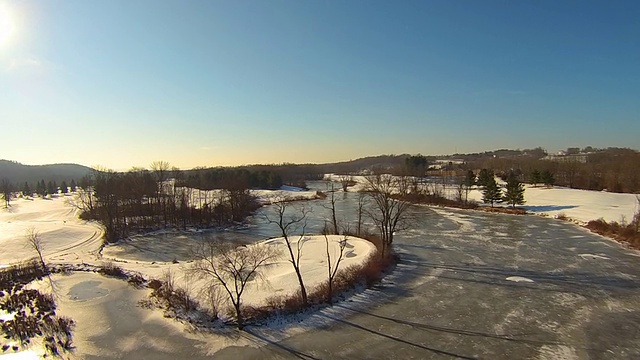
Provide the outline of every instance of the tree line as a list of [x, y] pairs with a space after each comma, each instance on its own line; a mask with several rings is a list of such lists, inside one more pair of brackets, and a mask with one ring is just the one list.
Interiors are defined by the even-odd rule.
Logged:
[[73, 178], [69, 184], [63, 180], [59, 187], [56, 181], [51, 181], [45, 182], [44, 179], [37, 182], [35, 186], [34, 186], [28, 182], [24, 182], [21, 187], [17, 184], [12, 183], [6, 179], [3, 179], [0, 183], [0, 197], [4, 202], [5, 208], [8, 208], [12, 199], [18, 194], [20, 194], [25, 197], [31, 197], [35, 195], [43, 197], [60, 193], [65, 194], [75, 191], [77, 186], [75, 181]]
[[567, 150], [568, 155], [548, 159], [529, 156], [521, 156], [510, 158], [490, 158], [471, 162], [465, 165], [469, 168], [479, 169], [486, 168], [494, 169], [498, 173], [508, 174], [510, 170], [515, 172], [521, 181], [527, 181], [533, 184], [545, 183], [545, 179], [537, 177], [546, 173], [552, 175], [552, 184], [579, 189], [625, 193], [640, 193], [640, 174], [637, 170], [640, 166], [640, 151], [626, 148], [614, 148], [600, 149], [586, 148], [577, 151], [571, 148]]
[[113, 241], [132, 234], [160, 228], [173, 227], [177, 228], [222, 226], [228, 224], [241, 221], [258, 207], [256, 199], [249, 193], [250, 179], [270, 178], [261, 174], [243, 173], [238, 178], [234, 178], [234, 172], [204, 172], [202, 177], [186, 177], [183, 171], [171, 166], [168, 162], [159, 161], [151, 164], [150, 169], [134, 168], [126, 172], [117, 172], [107, 169], [97, 169], [91, 176], [84, 179], [76, 197], [74, 205], [83, 211], [82, 218], [99, 221], [105, 227], [105, 237], [107, 241]]

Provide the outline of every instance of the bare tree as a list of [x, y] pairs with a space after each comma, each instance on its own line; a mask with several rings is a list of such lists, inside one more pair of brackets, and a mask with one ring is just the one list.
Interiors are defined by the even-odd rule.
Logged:
[[[292, 264], [298, 280], [303, 304], [308, 306], [307, 294], [300, 268], [300, 262], [304, 241], [307, 215], [311, 211], [304, 207], [292, 207], [294, 211], [287, 212], [289, 202], [285, 199], [278, 199], [272, 202], [273, 207], [276, 212], [275, 218], [269, 217], [266, 213], [264, 216], [268, 223], [276, 225], [280, 231], [288, 250], [289, 257], [288, 261]], [[294, 245], [290, 235], [295, 232], [300, 232], [298, 240]]]
[[218, 284], [209, 282], [211, 283], [208, 284], [200, 290], [200, 296], [205, 299], [210, 309], [210, 314], [213, 319], [218, 319], [220, 313], [224, 304], [225, 304], [227, 295], [226, 291], [222, 289]]
[[457, 176], [455, 179], [454, 195], [456, 202], [461, 203], [463, 203], [463, 199], [464, 199], [468, 198], [465, 192], [465, 187], [464, 182], [465, 178], [461, 176]]
[[329, 182], [326, 186], [330, 186], [330, 190], [327, 191], [330, 193], [329, 202], [330, 205], [321, 205], [326, 209], [328, 209], [331, 213], [332, 229], [332, 233], [335, 234], [339, 234], [338, 225], [336, 214], [336, 205], [335, 207], [336, 201], [335, 193], [336, 191], [335, 186], [333, 182]]
[[344, 192], [347, 192], [349, 186], [353, 186], [355, 183], [354, 177], [351, 175], [346, 174], [344, 175], [340, 175], [338, 176], [338, 180], [341, 184], [342, 188]]
[[[332, 256], [330, 248], [330, 242], [328, 237], [325, 233], [324, 237], [325, 239], [327, 261], [328, 277], [328, 284], [327, 301], [330, 305], [333, 304], [333, 286], [334, 280], [338, 272], [339, 267], [342, 260], [344, 256], [344, 251], [346, 247], [347, 243], [347, 238], [346, 236], [339, 241], [337, 253]], [[334, 259], [334, 263], [332, 265], [332, 258]]]
[[381, 256], [385, 257], [393, 241], [394, 233], [401, 230], [405, 229], [407, 225], [407, 216], [406, 212], [411, 204], [405, 199], [408, 193], [408, 181], [405, 177], [383, 174], [381, 175], [375, 175], [366, 177], [365, 191], [371, 200], [371, 206], [367, 213], [378, 229], [381, 237]]
[[36, 252], [37, 256], [37, 260], [42, 268], [43, 273], [47, 276], [51, 291], [53, 297], [57, 297], [57, 289], [47, 265], [44, 258], [44, 251], [43, 247], [42, 240], [39, 233], [33, 228], [29, 228], [26, 232], [25, 238], [26, 242], [26, 246]]
[[45, 274], [49, 274], [48, 268], [44, 259], [43, 250], [42, 239], [37, 231], [33, 228], [29, 228], [26, 232], [25, 238], [27, 247], [35, 251], [37, 255], [39, 261]]
[[633, 217], [632, 222], [633, 225], [636, 233], [640, 233], [640, 195], [636, 195], [637, 204], [636, 206], [636, 210]]
[[356, 235], [361, 237], [362, 231], [363, 217], [367, 203], [367, 198], [366, 193], [360, 192], [358, 195], [357, 216], [357, 222]]
[[245, 326], [242, 311], [242, 297], [249, 282], [261, 278], [261, 267], [271, 261], [277, 258], [278, 254], [270, 245], [258, 244], [239, 247], [221, 238], [212, 241], [204, 242], [194, 250], [194, 261], [190, 268], [191, 272], [196, 276], [206, 281], [205, 287], [219, 287], [225, 291], [235, 311], [238, 330]]
[[65, 200], [66, 204], [67, 204], [83, 212], [90, 213], [91, 217], [95, 216], [95, 201], [93, 188], [89, 185], [86, 189], [78, 187], [74, 196]]
[[167, 218], [167, 198], [165, 190], [165, 183], [168, 178], [169, 172], [171, 168], [170, 164], [165, 161], [155, 161], [151, 163], [150, 167], [155, 178], [157, 184], [156, 197], [156, 201], [158, 205], [162, 210], [164, 225], [166, 228], [168, 219]]

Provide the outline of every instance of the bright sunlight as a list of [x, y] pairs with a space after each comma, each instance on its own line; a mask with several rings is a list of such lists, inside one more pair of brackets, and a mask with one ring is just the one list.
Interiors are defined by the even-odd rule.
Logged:
[[9, 11], [6, 6], [0, 5], [0, 47], [8, 43], [14, 31], [15, 26], [13, 20]]

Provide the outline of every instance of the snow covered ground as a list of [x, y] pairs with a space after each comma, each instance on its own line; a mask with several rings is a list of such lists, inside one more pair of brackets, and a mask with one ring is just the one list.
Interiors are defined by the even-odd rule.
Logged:
[[[65, 201], [68, 197], [61, 196], [50, 199], [15, 199], [9, 209], [0, 209], [0, 267], [34, 257], [36, 253], [25, 246], [25, 233], [31, 228], [41, 235], [46, 260], [50, 263], [86, 264], [99, 266], [110, 261], [126, 270], [138, 272], [150, 278], [161, 278], [168, 269], [174, 274], [176, 286], [183, 287], [189, 282], [190, 292], [203, 303], [207, 303], [197, 295], [202, 282], [187, 278], [184, 270], [189, 267], [191, 261], [183, 261], [179, 263], [130, 259], [125, 255], [118, 257], [120, 244], [107, 246], [101, 259], [98, 254], [102, 241], [102, 229], [95, 223], [77, 219], [75, 209]], [[242, 299], [245, 304], [264, 305], [266, 299], [274, 295], [290, 295], [298, 290], [297, 278], [287, 256], [283, 238], [263, 240], [263, 245], [274, 246], [282, 255], [264, 268], [264, 281], [250, 283]], [[324, 236], [291, 237], [293, 248], [297, 248], [298, 240], [302, 241], [301, 262], [302, 275], [308, 291], [327, 279], [326, 245]], [[364, 239], [348, 238], [340, 268], [363, 262], [375, 251], [374, 245]], [[64, 288], [63, 294], [73, 295], [74, 284], [83, 287], [105, 282], [113, 283], [119, 280], [91, 280], [91, 274], [67, 277], [57, 276], [56, 283], [70, 284]], [[93, 319], [88, 321], [81, 316], [95, 317], [101, 310], [93, 309], [78, 313], [75, 309], [82, 303], [62, 297], [61, 304], [62, 313], [75, 317], [80, 316], [83, 324], [92, 324]], [[16, 353], [0, 354], [0, 360], [40, 358], [40, 348], [33, 347]], [[338, 253], [340, 236], [329, 236], [329, 251], [334, 262]], [[166, 251], [163, 241], [157, 241], [146, 250], [153, 251], [153, 246], [158, 246], [158, 252]], [[168, 327], [170, 322], [157, 313], [153, 321], [162, 321], [163, 326]], [[108, 326], [99, 330], [95, 328], [85, 329], [88, 334], [102, 334]], [[109, 289], [106, 293], [127, 290], [127, 284]], [[283, 191], [276, 196], [287, 196], [289, 192]], [[85, 350], [92, 347], [80, 341]], [[271, 196], [273, 192], [265, 192], [264, 196]], [[9, 314], [0, 314], [4, 319]], [[135, 314], [142, 316], [138, 310]]]
[[[263, 244], [276, 247], [276, 251], [282, 254], [276, 261], [269, 265], [263, 276], [268, 280], [263, 284], [252, 284], [247, 290], [247, 296], [245, 300], [246, 304], [263, 305], [263, 300], [273, 295], [289, 295], [295, 293], [299, 288], [297, 277], [290, 262], [284, 238], [276, 238], [264, 241]], [[326, 245], [324, 236], [304, 236], [301, 240], [299, 236], [289, 238], [295, 253], [299, 240], [302, 241], [300, 266], [305, 286], [309, 291], [321, 283], [327, 280], [328, 272], [326, 253]], [[360, 264], [375, 252], [375, 246], [370, 242], [366, 240], [352, 237], [348, 237], [339, 269], [343, 269], [351, 265]], [[345, 237], [334, 235], [328, 236], [329, 244], [329, 250], [333, 267], [339, 255], [339, 242]]]
[[102, 242], [102, 229], [98, 224], [81, 220], [77, 216], [76, 209], [66, 204], [66, 200], [72, 196], [55, 196], [50, 199], [14, 199], [8, 209], [0, 209], [0, 267], [34, 257], [36, 254], [26, 246], [25, 235], [31, 228], [40, 234], [45, 255], [49, 259], [55, 261], [77, 261], [88, 257], [96, 251]]
[[[107, 261], [113, 261], [126, 270], [139, 272], [148, 277], [159, 278], [168, 268], [174, 273], [179, 286], [184, 285], [183, 271], [189, 264], [182, 257], [177, 265], [172, 262], [171, 249], [167, 247], [167, 243], [158, 238], [153, 241], [144, 241], [144, 252], [155, 252], [166, 255], [164, 261], [153, 259], [145, 261], [144, 257], [132, 256], [130, 251], [121, 251], [129, 242], [116, 243], [105, 247], [101, 259], [97, 257], [102, 241], [102, 230], [96, 223], [79, 220], [74, 209], [66, 203], [64, 196], [49, 199], [15, 200], [9, 209], [0, 209], [0, 264], [4, 266], [34, 257], [36, 253], [25, 245], [25, 234], [30, 229], [38, 231], [42, 239], [45, 257], [50, 263], [63, 263], [100, 265]], [[282, 238], [265, 240], [264, 244], [275, 246], [282, 256], [268, 266], [264, 277], [269, 280], [260, 286], [252, 285], [247, 291], [247, 301], [257, 306], [267, 297], [275, 294], [282, 295], [293, 294], [297, 289], [297, 278], [286, 256], [287, 252]], [[323, 236], [291, 236], [294, 252], [299, 240], [303, 242], [301, 253], [301, 266], [305, 283], [309, 289], [326, 280], [327, 270], [325, 240]], [[375, 251], [375, 247], [368, 241], [350, 237], [347, 241], [341, 268], [364, 261]], [[333, 259], [337, 256], [338, 244], [342, 237], [329, 236], [330, 251]], [[193, 238], [176, 234], [176, 242], [196, 242]], [[169, 247], [177, 247], [174, 241]]]
[[[540, 214], [545, 214], [552, 217], [556, 217], [561, 214], [579, 223], [583, 223], [601, 218], [607, 221], [620, 221], [624, 218], [627, 222], [631, 220], [637, 209], [637, 202], [635, 194], [625, 194], [593, 191], [556, 187], [551, 188], [527, 186], [525, 188], [525, 203], [522, 207], [533, 213]], [[469, 198], [481, 202], [483, 197], [481, 191], [476, 189], [469, 194]]]
[[[9, 209], [0, 209], [0, 267], [32, 257], [34, 253], [25, 247], [24, 235], [30, 227], [41, 234], [47, 260], [53, 263], [85, 263], [97, 265], [110, 260], [127, 270], [136, 271], [151, 277], [159, 278], [169, 268], [176, 276], [177, 285], [182, 285], [185, 281], [182, 270], [189, 266], [189, 262], [185, 261], [175, 264], [170, 261], [147, 261], [131, 258], [119, 251], [118, 243], [105, 248], [103, 259], [98, 259], [97, 253], [102, 242], [102, 230], [97, 224], [80, 220], [76, 216], [76, 211], [65, 202], [71, 196], [61, 196], [50, 199], [15, 199]], [[631, 194], [619, 194], [559, 188], [528, 187], [525, 193], [526, 207], [533, 212], [554, 216], [562, 213], [581, 222], [602, 217], [606, 220], [619, 221], [623, 215], [629, 221], [636, 209], [636, 197]], [[268, 296], [292, 294], [298, 287], [297, 280], [288, 259], [284, 255], [266, 269], [265, 276], [269, 281], [264, 284], [252, 284], [244, 296], [245, 304], [260, 305]], [[326, 279], [327, 269], [324, 236], [306, 236], [303, 241], [302, 260], [303, 278], [309, 290]], [[349, 238], [341, 268], [364, 261], [374, 250], [373, 245], [363, 239]], [[270, 239], [263, 242], [269, 245], [276, 246], [284, 253], [283, 239]], [[339, 237], [331, 237], [331, 251], [335, 256]], [[95, 275], [87, 274], [87, 278], [82, 281], [85, 287], [91, 285]], [[471, 199], [481, 200], [481, 191], [473, 190], [470, 195]], [[73, 315], [77, 303], [69, 304], [68, 313]], [[16, 358], [11, 355], [0, 355], [1, 360]], [[22, 352], [23, 356], [36, 354], [31, 352]], [[117, 288], [114, 284], [111, 290], [115, 293]], [[69, 280], [70, 294], [73, 283]], [[192, 292], [197, 292], [196, 287], [192, 285]], [[514, 277], [511, 281], [524, 281]], [[264, 193], [266, 198], [273, 193]], [[159, 241], [156, 246], [164, 246]], [[310, 196], [316, 192], [308, 192]], [[128, 292], [122, 296], [130, 296]]]
[[[555, 187], [549, 188], [542, 186], [534, 187], [530, 185], [525, 185], [525, 203], [522, 207], [533, 213], [553, 217], [564, 215], [576, 222], [582, 224], [601, 218], [607, 221], [630, 221], [638, 209], [638, 202], [635, 194], [625, 194]], [[354, 186], [349, 188], [349, 191], [358, 191], [365, 187], [366, 180], [364, 176], [353, 176], [353, 180], [358, 183]], [[473, 189], [469, 194], [469, 200], [475, 200], [482, 205], [482, 192], [478, 189]], [[333, 174], [326, 174], [324, 179], [338, 181], [340, 175]], [[448, 197], [454, 198], [455, 190], [450, 187], [444, 190]], [[505, 184], [500, 178], [495, 179], [500, 184]]]
[[[297, 277], [291, 264], [287, 248], [283, 238], [275, 238], [260, 242], [259, 245], [266, 245], [275, 247], [275, 252], [280, 254], [275, 260], [267, 264], [261, 270], [263, 281], [249, 283], [243, 296], [243, 302], [255, 306], [266, 305], [265, 300], [273, 295], [281, 295], [285, 296], [294, 294], [299, 288]], [[160, 279], [168, 269], [173, 273], [177, 286], [189, 288], [194, 296], [204, 304], [205, 299], [200, 299], [198, 293], [204, 284], [188, 275], [186, 271], [191, 265], [191, 260], [175, 264], [170, 261], [162, 262], [138, 261], [130, 259], [125, 256], [117, 257], [120, 244], [108, 245], [104, 250], [103, 261], [115, 261], [117, 265], [126, 270], [139, 272], [148, 277]], [[320, 235], [306, 236], [291, 236], [290, 240], [294, 254], [297, 254], [298, 241], [301, 241], [300, 264], [302, 275], [307, 291], [311, 291], [314, 287], [327, 280], [328, 273], [326, 254], [326, 245], [324, 236]], [[351, 265], [362, 263], [375, 252], [375, 246], [367, 240], [352, 237], [348, 237], [339, 269], [343, 269]], [[334, 265], [339, 253], [339, 243], [344, 237], [332, 235], [328, 237], [331, 260]], [[156, 241], [159, 251], [163, 251], [162, 241]]]

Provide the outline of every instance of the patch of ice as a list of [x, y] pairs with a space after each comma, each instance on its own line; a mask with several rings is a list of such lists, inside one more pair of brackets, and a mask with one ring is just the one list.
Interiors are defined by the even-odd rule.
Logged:
[[576, 352], [574, 348], [569, 346], [563, 345], [543, 345], [539, 350], [538, 359], [543, 360], [549, 359], [558, 360], [569, 360], [580, 359]]
[[298, 187], [286, 185], [282, 185], [280, 188], [280, 190], [288, 191], [297, 192], [305, 191], [305, 189]]
[[520, 282], [524, 282], [533, 283], [534, 281], [528, 278], [517, 276], [511, 276], [506, 278], [507, 281]]
[[593, 254], [579, 254], [578, 256], [584, 259], [600, 259], [609, 260], [609, 258], [605, 256]]

